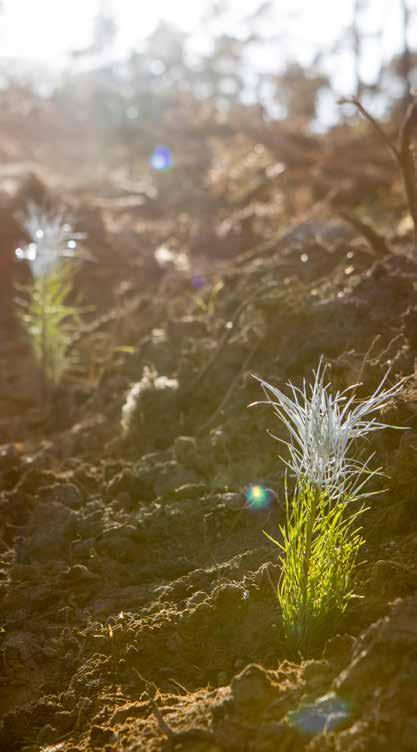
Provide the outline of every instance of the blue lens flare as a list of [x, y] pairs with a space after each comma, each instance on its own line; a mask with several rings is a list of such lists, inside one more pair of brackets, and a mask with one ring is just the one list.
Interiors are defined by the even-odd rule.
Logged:
[[203, 275], [194, 275], [192, 278], [192, 285], [195, 289], [199, 290], [205, 287], [206, 283], [206, 281]]
[[348, 720], [352, 713], [352, 709], [349, 702], [333, 693], [330, 693], [310, 703], [306, 703], [288, 714], [288, 721], [289, 725], [296, 728], [298, 732], [307, 736], [313, 736], [334, 730], [341, 726]]
[[154, 150], [150, 159], [150, 164], [152, 168], [158, 171], [163, 171], [168, 169], [172, 167], [173, 161], [172, 154], [169, 148], [165, 146], [158, 146]]
[[260, 484], [254, 484], [248, 486], [245, 491], [245, 497], [248, 508], [256, 510], [267, 508], [271, 504], [275, 497], [275, 495], [273, 491]]

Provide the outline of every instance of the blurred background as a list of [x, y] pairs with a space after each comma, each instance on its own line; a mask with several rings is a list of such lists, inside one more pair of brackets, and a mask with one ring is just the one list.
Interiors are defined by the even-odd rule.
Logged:
[[[150, 3], [133, 3], [129, 0], [76, 0], [68, 5], [49, 0], [3, 0], [0, 5], [0, 157], [3, 161], [23, 156], [63, 166], [69, 161], [72, 173], [99, 172], [104, 162], [131, 177], [143, 176], [145, 167], [165, 169], [164, 158], [189, 163], [196, 147], [202, 164], [208, 155], [200, 135], [205, 127], [207, 140], [222, 128], [251, 130], [262, 122], [295, 120], [298, 128], [312, 132], [323, 131], [341, 121], [342, 113], [336, 103], [340, 96], [357, 95], [378, 115], [385, 115], [402, 106], [415, 82], [416, 58], [412, 44], [417, 32], [416, 0], [317, 0], [314, 4], [299, 0], [226, 0], [222, 2], [154, 0]], [[162, 143], [171, 150], [161, 159], [153, 150]]]

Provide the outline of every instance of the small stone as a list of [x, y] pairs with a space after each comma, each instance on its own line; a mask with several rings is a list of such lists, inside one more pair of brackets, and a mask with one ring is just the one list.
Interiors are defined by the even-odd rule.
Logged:
[[74, 725], [77, 719], [77, 714], [76, 710], [71, 711], [63, 711], [56, 713], [54, 719], [61, 732], [68, 732]]
[[205, 601], [208, 597], [206, 592], [201, 591], [197, 591], [191, 596], [187, 599], [186, 604], [187, 608], [193, 608], [198, 605]]
[[97, 540], [96, 545], [97, 550], [101, 553], [106, 553], [115, 559], [122, 561], [135, 561], [138, 556], [138, 529], [132, 525], [123, 525], [119, 526], [114, 526], [102, 532]]
[[116, 732], [112, 729], [94, 725], [90, 731], [90, 741], [93, 747], [99, 748], [103, 748], [107, 744], [113, 744], [118, 741], [118, 737]]
[[131, 493], [135, 487], [136, 477], [133, 471], [126, 468], [121, 472], [114, 476], [107, 485], [106, 494], [108, 498], [113, 498], [117, 497], [122, 493]]
[[51, 744], [57, 739], [58, 733], [55, 728], [48, 724], [41, 728], [37, 736], [37, 742], [42, 745], [47, 744]]
[[271, 682], [267, 673], [262, 667], [255, 664], [250, 664], [239, 674], [233, 678], [231, 684], [232, 696], [234, 703], [238, 708], [247, 707], [253, 707], [254, 704], [265, 707], [268, 705], [271, 699]]
[[326, 660], [310, 660], [305, 663], [303, 667], [303, 673], [304, 679], [310, 686], [314, 688], [320, 685], [328, 676], [331, 671], [331, 664]]
[[90, 571], [85, 565], [81, 564], [75, 564], [67, 569], [63, 574], [62, 577], [63, 580], [72, 584], [81, 583], [93, 583], [98, 581], [98, 576]]
[[200, 483], [201, 477], [197, 472], [180, 464], [174, 460], [163, 459], [158, 454], [154, 453], [153, 454], [144, 456], [137, 465], [135, 471], [136, 480], [135, 491], [135, 499], [151, 499], [173, 493], [175, 489], [185, 485]]
[[41, 487], [38, 492], [42, 501], [52, 501], [57, 502], [77, 511], [81, 506], [83, 497], [78, 487], [74, 484], [69, 483], [67, 484], [56, 484], [46, 487]]
[[76, 535], [79, 518], [79, 513], [61, 504], [54, 501], [45, 502], [43, 501], [38, 503], [35, 507], [30, 520], [30, 525], [32, 529], [32, 535], [30, 541], [30, 553], [38, 559], [49, 559], [53, 557], [58, 558], [64, 548]]
[[195, 438], [188, 436], [178, 436], [174, 442], [174, 455], [177, 462], [187, 467], [195, 467], [197, 456], [197, 444]]

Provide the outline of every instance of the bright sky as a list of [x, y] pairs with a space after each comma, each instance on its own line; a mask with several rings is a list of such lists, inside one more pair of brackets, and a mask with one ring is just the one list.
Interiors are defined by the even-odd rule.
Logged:
[[[99, 5], [98, 0], [32, 0], [4, 0], [5, 9], [4, 20], [0, 22], [1, 44], [1, 54], [6, 56], [35, 58], [42, 61], [55, 62], [71, 49], [77, 49], [87, 46], [91, 40], [92, 24]], [[150, 2], [138, 0], [118, 0], [113, 5], [120, 30], [119, 35], [120, 42], [131, 47], [150, 32], [160, 17], [167, 17], [177, 21], [178, 25], [188, 27], [198, 20], [204, 3], [199, 0], [154, 0]]]
[[[0, 56], [35, 60], [58, 67], [65, 62], [68, 51], [86, 47], [91, 40], [92, 23], [99, 5], [99, 0], [4, 0], [4, 13], [0, 20]], [[273, 0], [273, 22], [268, 25], [267, 32], [282, 32], [285, 38], [282, 49], [273, 51], [278, 61], [285, 55], [284, 50], [289, 50], [305, 61], [309, 60], [315, 51], [332, 42], [351, 21], [353, 0]], [[207, 0], [106, 0], [113, 10], [119, 26], [117, 50], [122, 54], [138, 44], [154, 27], [161, 17], [188, 31], [197, 27], [207, 6]], [[383, 54], [387, 57], [400, 46], [400, 0], [368, 0], [369, 10], [365, 20], [366, 28], [370, 31], [383, 30], [382, 47]], [[237, 19], [259, 7], [263, 0], [229, 0], [230, 13], [227, 28], [232, 31], [236, 29]], [[374, 57], [371, 51], [368, 55], [369, 72], [380, 54], [381, 47], [377, 46]], [[410, 6], [417, 11], [417, 0], [409, 0]], [[341, 59], [339, 65], [347, 68]]]

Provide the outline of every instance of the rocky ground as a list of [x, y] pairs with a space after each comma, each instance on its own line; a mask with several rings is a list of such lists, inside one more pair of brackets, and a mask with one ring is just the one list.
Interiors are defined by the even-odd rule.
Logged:
[[[220, 234], [212, 255], [197, 249], [211, 243], [207, 222], [191, 230], [189, 218], [115, 197], [64, 197], [75, 209], [95, 262], [84, 264], [78, 283], [86, 302], [93, 305], [73, 345], [80, 364], [47, 404], [39, 402], [35, 367], [15, 316], [11, 280], [25, 275], [9, 254], [19, 241], [16, 208], [47, 190], [39, 179], [14, 177], [14, 189], [3, 192], [1, 220], [2, 264], [0, 371], [0, 749], [5, 752], [149, 751], [176, 750], [195, 752], [383, 752], [417, 750], [417, 520], [415, 492], [417, 465], [417, 299], [417, 264], [394, 190], [390, 244], [372, 243], [333, 215], [296, 224], [279, 241], [268, 239], [252, 246], [237, 240], [229, 254]], [[389, 478], [386, 492], [372, 500], [365, 522], [366, 545], [356, 584], [357, 597], [334, 634], [327, 634], [311, 656], [288, 655], [280, 634], [280, 617], [274, 589], [279, 573], [277, 553], [261, 531], [276, 535], [283, 518], [283, 469], [268, 430], [281, 431], [268, 407], [246, 407], [262, 396], [252, 373], [279, 385], [305, 377], [323, 354], [330, 364], [332, 381], [340, 388], [361, 381], [366, 395], [391, 367], [391, 379], [407, 376], [403, 394], [383, 417], [408, 431], [384, 431], [373, 444]], [[122, 409], [131, 383], [146, 382], [141, 409], [122, 430]], [[257, 510], [247, 502], [247, 487], [259, 483], [268, 489], [266, 506]], [[194, 238], [191, 268], [180, 255], [182, 242]], [[152, 253], [163, 245], [162, 266]]]

